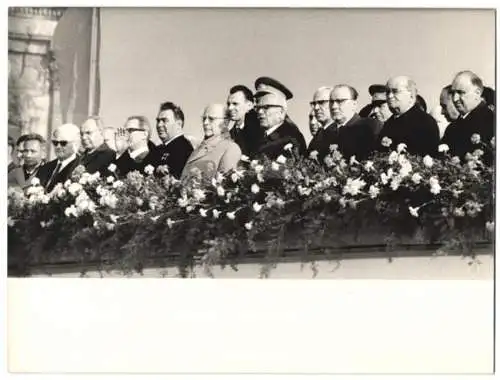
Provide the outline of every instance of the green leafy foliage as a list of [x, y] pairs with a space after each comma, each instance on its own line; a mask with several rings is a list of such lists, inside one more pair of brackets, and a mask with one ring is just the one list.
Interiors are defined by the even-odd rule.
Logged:
[[214, 264], [236, 270], [241, 259], [256, 257], [262, 264], [261, 277], [269, 277], [279, 261], [292, 248], [302, 253], [301, 259], [317, 275], [316, 256], [311, 252], [319, 250], [332, 257], [330, 249], [349, 246], [385, 244], [389, 259], [397, 245], [415, 241], [417, 234], [421, 243], [441, 244], [440, 253], [458, 248], [468, 255], [474, 256], [474, 244], [479, 240], [491, 240], [494, 214], [493, 179], [494, 169], [483, 165], [480, 149], [467, 156], [465, 163], [447, 155], [445, 146], [441, 160], [406, 154], [404, 144], [400, 144], [391, 154], [375, 154], [370, 161], [359, 162], [352, 156], [348, 161], [333, 147], [323, 163], [317, 162], [314, 158], [298, 159], [291, 154], [280, 156], [275, 161], [242, 159], [237, 170], [208, 179], [200, 173], [183, 182], [178, 181], [160, 167], [154, 176], [152, 166], [144, 173], [132, 172], [123, 180], [86, 173], [81, 167], [75, 170], [73, 177], [64, 184], [58, 184], [49, 195], [35, 181], [25, 192], [10, 188], [8, 196], [9, 225], [8, 229], [10, 265], [17, 268], [17, 275], [28, 275], [30, 266], [49, 263], [76, 262], [84, 268], [91, 264], [103, 271], [121, 270], [125, 275], [140, 272], [152, 262], [166, 268], [176, 263], [181, 277], [194, 277], [194, 268], [200, 264], [207, 275], [212, 276]]

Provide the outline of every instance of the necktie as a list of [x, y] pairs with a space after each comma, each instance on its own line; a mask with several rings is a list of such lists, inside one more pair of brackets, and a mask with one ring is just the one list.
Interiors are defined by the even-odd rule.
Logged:
[[61, 163], [59, 160], [47, 184], [47, 189], [51, 189], [54, 183], [53, 183], [55, 178], [61, 167]]

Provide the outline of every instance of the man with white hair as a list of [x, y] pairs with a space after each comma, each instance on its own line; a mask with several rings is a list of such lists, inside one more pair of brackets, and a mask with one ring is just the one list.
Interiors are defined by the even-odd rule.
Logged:
[[241, 149], [238, 144], [233, 141], [230, 136], [227, 125], [227, 110], [223, 104], [210, 104], [204, 110], [202, 117], [202, 125], [204, 133], [204, 139], [201, 143], [190, 155], [183, 169], [181, 176], [181, 180], [186, 180], [199, 174], [206, 178], [212, 177], [218, 172], [225, 173], [236, 168], [241, 156]]
[[[452, 82], [451, 93], [454, 105], [460, 116], [447, 127], [441, 143], [447, 144], [450, 149], [449, 154], [464, 158], [467, 153], [471, 153], [477, 149], [482, 149], [485, 155], [482, 159], [488, 164], [493, 162], [492, 150], [485, 150], [481, 144], [484, 143], [488, 146], [494, 134], [495, 126], [495, 114], [488, 106], [482, 97], [484, 87], [481, 79], [474, 73], [470, 71], [462, 71], [457, 74]], [[475, 134], [479, 135], [480, 142], [473, 142], [471, 136]]]
[[52, 143], [54, 147], [56, 158], [42, 166], [39, 170], [37, 176], [47, 192], [51, 191], [57, 183], [63, 183], [70, 178], [74, 169], [80, 164], [80, 159], [77, 154], [80, 143], [80, 129], [75, 124], [64, 124], [55, 128], [52, 135]]
[[257, 147], [256, 156], [265, 156], [272, 161], [282, 154], [287, 155], [287, 150], [283, 149], [290, 144], [292, 145], [292, 151], [299, 156], [304, 155], [306, 151], [306, 146], [304, 137], [296, 125], [287, 118], [287, 100], [293, 96], [290, 90], [275, 79], [264, 77], [257, 79], [256, 88], [260, 89], [255, 93], [256, 104], [254, 108], [256, 111], [260, 126], [265, 130]]
[[103, 123], [100, 117], [96, 116], [90, 116], [82, 125], [80, 131], [82, 146], [84, 150], [81, 159], [81, 163], [85, 168], [88, 173], [94, 173], [98, 171], [103, 175], [107, 173], [107, 169], [110, 164], [115, 158], [115, 153], [104, 141], [104, 137], [103, 133], [104, 127]]
[[[377, 148], [380, 151], [395, 150], [398, 144], [402, 143], [406, 144], [408, 152], [413, 154], [422, 156], [429, 155], [433, 156], [437, 155], [437, 149], [439, 142], [439, 129], [435, 120], [420, 107], [417, 103], [417, 88], [415, 82], [407, 76], [398, 76], [390, 79], [386, 84], [387, 90], [387, 101], [389, 108], [393, 114], [384, 125], [380, 133]], [[383, 146], [382, 143], [385, 137], [391, 139], [392, 143], [390, 147]]]

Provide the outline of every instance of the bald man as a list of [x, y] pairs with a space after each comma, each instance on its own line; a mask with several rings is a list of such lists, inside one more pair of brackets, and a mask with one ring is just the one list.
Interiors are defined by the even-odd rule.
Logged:
[[[383, 151], [395, 150], [398, 144], [403, 143], [407, 144], [407, 152], [421, 156], [429, 155], [436, 156], [439, 143], [439, 128], [434, 118], [421, 109], [417, 103], [417, 88], [415, 82], [407, 76], [398, 76], [389, 79], [386, 85], [387, 90], [387, 101], [389, 108], [393, 114], [386, 122], [379, 134], [377, 146], [377, 150]], [[389, 148], [382, 146], [381, 143], [385, 136], [392, 140], [392, 144]]]
[[309, 156], [312, 151], [317, 151], [319, 155], [318, 158], [322, 163], [324, 158], [329, 151], [329, 146], [331, 145], [336, 133], [336, 129], [331, 115], [330, 106], [330, 95], [334, 87], [326, 87], [319, 87], [313, 95], [313, 99], [310, 103], [311, 107], [311, 111], [319, 124], [319, 129], [309, 144], [306, 155]]
[[[495, 114], [488, 106], [482, 97], [484, 87], [481, 79], [474, 73], [470, 71], [462, 71], [457, 74], [452, 82], [451, 93], [453, 103], [460, 116], [447, 127], [441, 143], [447, 144], [450, 149], [449, 153], [463, 158], [468, 152], [472, 153], [475, 149], [481, 149], [485, 152], [484, 161], [488, 164], [493, 163], [493, 153], [480, 144], [483, 143], [489, 146], [491, 140], [494, 135], [495, 123]], [[482, 142], [478, 144], [474, 144], [471, 140], [472, 134], [478, 134]]]
[[221, 104], [211, 104], [206, 107], [203, 113], [202, 120], [202, 124], [205, 138], [197, 148], [190, 155], [182, 172], [181, 179], [184, 180], [189, 178], [197, 173], [201, 173], [205, 177], [211, 178], [218, 172], [225, 173], [236, 168], [241, 156], [241, 150], [238, 144], [231, 139], [228, 128], [228, 115], [226, 107]]
[[80, 164], [80, 158], [77, 154], [80, 144], [80, 129], [75, 124], [65, 124], [55, 128], [52, 135], [52, 143], [54, 147], [56, 158], [42, 166], [39, 170], [37, 175], [41, 183], [45, 188], [47, 192], [51, 191], [57, 183], [63, 183], [70, 178], [74, 169]]
[[80, 131], [82, 146], [84, 150], [81, 159], [81, 164], [84, 165], [87, 172], [92, 174], [98, 171], [103, 175], [107, 175], [108, 173], [107, 168], [115, 158], [115, 153], [104, 141], [104, 125], [101, 119], [97, 116], [92, 116], [82, 124]]

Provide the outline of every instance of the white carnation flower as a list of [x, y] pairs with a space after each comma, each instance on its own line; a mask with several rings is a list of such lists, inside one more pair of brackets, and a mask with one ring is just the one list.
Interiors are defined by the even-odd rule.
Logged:
[[153, 174], [154, 172], [154, 168], [153, 166], [148, 164], [144, 169], [144, 172], [149, 175]]
[[40, 181], [39, 178], [35, 177], [31, 180], [31, 183], [30, 181], [31, 186], [38, 186], [40, 185]]
[[68, 207], [67, 207], [64, 212], [67, 217], [72, 217], [70, 216], [76, 217], [78, 216], [78, 212], [75, 206], [76, 205], [72, 205]]
[[251, 230], [253, 227], [253, 222], [251, 221], [246, 223], [244, 224], [246, 225], [244, 225], [247, 230]]
[[370, 171], [374, 169], [374, 166], [373, 161], [368, 160], [368, 162], [367, 160], [364, 166], [365, 170]]
[[411, 178], [412, 180], [415, 184], [419, 184], [421, 181], [422, 180], [422, 176], [418, 173], [414, 173]]
[[409, 206], [408, 208], [410, 213], [413, 217], [417, 217], [419, 216], [418, 212], [420, 208], [421, 207], [416, 207], [416, 208]]
[[437, 178], [436, 177], [432, 177], [429, 179], [430, 189], [431, 193], [435, 194], [439, 194], [441, 190], [441, 187]]
[[371, 185], [369, 189], [369, 192], [370, 198], [374, 199], [375, 198], [379, 195], [380, 191], [380, 189], [375, 185]]
[[260, 187], [256, 184], [254, 183], [251, 187], [251, 191], [254, 195], [255, 194], [259, 193], [260, 189]]
[[112, 186], [114, 187], [112, 188], [118, 189], [123, 187], [124, 186], [124, 182], [120, 181], [122, 180], [118, 180], [114, 182]]
[[381, 145], [385, 147], [390, 147], [391, 144], [392, 146], [392, 139], [388, 138], [390, 137], [384, 136], [381, 141]]
[[225, 190], [222, 186], [218, 186], [217, 189], [217, 193], [219, 197], [224, 197], [225, 195]]
[[412, 171], [412, 166], [410, 162], [408, 161], [401, 164], [399, 175], [403, 178], [409, 175]]
[[271, 165], [271, 169], [274, 171], [279, 171], [280, 166], [279, 165], [277, 162], [273, 161]]
[[438, 147], [438, 152], [440, 152], [445, 153], [449, 151], [449, 146], [446, 144], [440, 144]]
[[261, 206], [258, 202], [254, 202], [252, 207], [255, 212], [260, 212], [261, 208], [262, 210], [262, 204]]
[[286, 162], [286, 157], [282, 155], [279, 155], [276, 160], [276, 162], [278, 162], [280, 164], [285, 164]]
[[198, 201], [201, 201], [205, 199], [206, 198], [204, 190], [198, 189], [194, 189], [192, 193], [193, 193], [193, 197]]
[[316, 150], [314, 150], [310, 152], [309, 157], [310, 158], [314, 160], [317, 160], [318, 156], [318, 151]]
[[481, 138], [479, 134], [475, 133], [473, 134], [472, 134], [471, 138], [471, 142], [474, 144], [479, 144], [481, 142]]
[[81, 184], [74, 182], [75, 183], [70, 183], [72, 184], [68, 187], [68, 191], [71, 195], [75, 196], [76, 195], [83, 189]]
[[397, 152], [400, 153], [406, 150], [407, 146], [405, 143], [401, 143], [397, 145]]
[[108, 166], [108, 170], [113, 173], [116, 171], [117, 167], [114, 163], [112, 163]]
[[350, 194], [354, 196], [360, 193], [361, 190], [366, 184], [367, 183], [359, 178], [355, 179], [348, 178], [346, 184], [343, 189], [343, 194]]
[[391, 165], [395, 162], [397, 161], [398, 157], [398, 153], [394, 151], [392, 151], [389, 156], [388, 159], [389, 164], [391, 164]]
[[432, 158], [428, 155], [426, 155], [423, 159], [423, 163], [426, 167], [431, 168], [433, 166], [434, 162]]
[[179, 198], [177, 202], [178, 204], [181, 208], [185, 208], [188, 204], [188, 200], [186, 196], [182, 196], [184, 197]]

